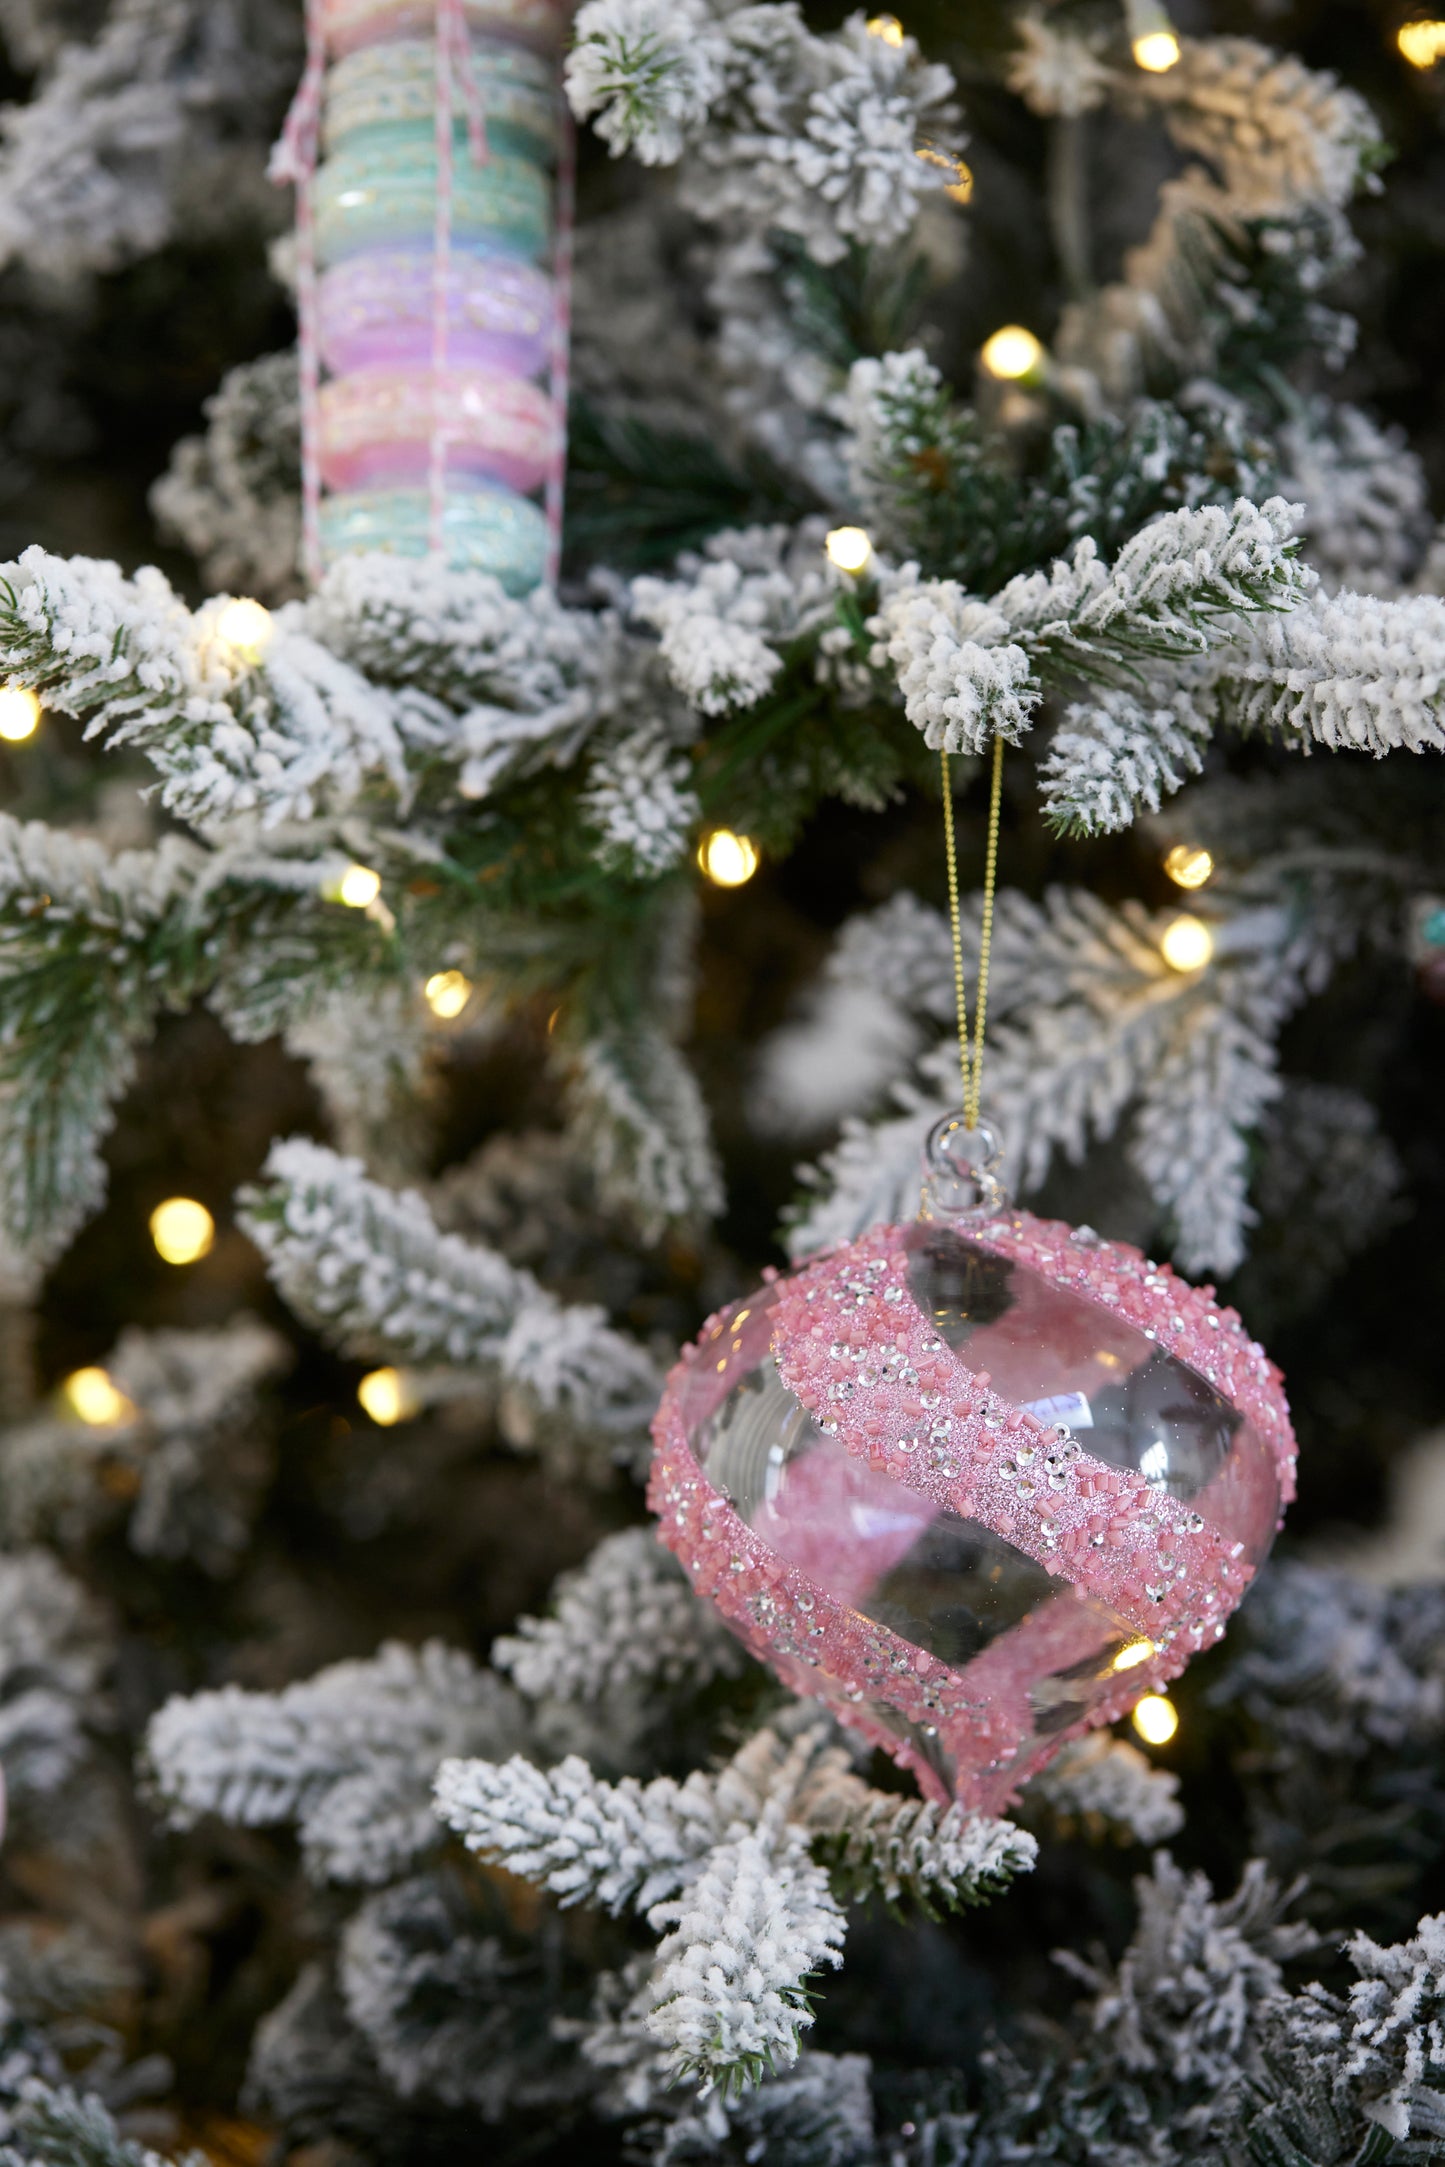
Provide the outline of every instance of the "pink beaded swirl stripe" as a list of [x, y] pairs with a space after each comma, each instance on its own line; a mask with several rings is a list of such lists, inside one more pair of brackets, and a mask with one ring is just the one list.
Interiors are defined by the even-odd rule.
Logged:
[[[982, 1521], [1049, 1570], [1060, 1571], [1153, 1638], [1168, 1629], [1193, 1652], [1214, 1639], [1221, 1612], [1232, 1610], [1252, 1575], [1240, 1543], [1229, 1541], [1191, 1507], [1150, 1486], [1142, 1476], [1077, 1451], [1070, 1454], [1070, 1478], [1053, 1488], [1040, 1472], [1060, 1443], [1058, 1428], [989, 1390], [986, 1372], [973, 1374], [934, 1330], [911, 1295], [903, 1229], [884, 1226], [779, 1285], [773, 1352], [782, 1382], [850, 1452], [964, 1517]], [[1202, 1373], [1254, 1422], [1271, 1447], [1282, 1496], [1293, 1496], [1294, 1441], [1277, 1375], [1231, 1313], [1122, 1245], [1074, 1246], [1066, 1229], [1013, 1213], [969, 1232], [979, 1247], [1027, 1266], [1114, 1311]], [[864, 1350], [894, 1343], [902, 1355], [901, 1377], [831, 1352], [842, 1333]]]
[[[1039, 1738], [1027, 1689], [1047, 1665], [1047, 1610], [1006, 1634], [959, 1672], [835, 1598], [757, 1537], [699, 1467], [688, 1440], [700, 1349], [725, 1344], [743, 1304], [720, 1313], [674, 1371], [658, 1411], [650, 1501], [665, 1541], [747, 1642], [795, 1687], [828, 1701], [846, 1721], [911, 1769], [929, 1796], [950, 1795], [917, 1745], [880, 1721], [879, 1700], [937, 1740], [958, 1765], [957, 1794], [967, 1803], [997, 1811], [1062, 1741], [1125, 1714], [1142, 1692], [1179, 1674], [1193, 1653], [1217, 1639], [1254, 1573], [1241, 1548], [1192, 1509], [1099, 1459], [989, 1389], [986, 1373], [970, 1373], [919, 1309], [909, 1286], [905, 1227], [882, 1227], [772, 1284], [772, 1352], [782, 1381], [851, 1454], [962, 1517], [983, 1523], [1153, 1645], [1153, 1656], [1105, 1684], [1086, 1716]], [[1200, 1372], [1247, 1417], [1266, 1444], [1283, 1500], [1294, 1496], [1295, 1443], [1279, 1374], [1231, 1311], [1130, 1247], [1084, 1239], [1064, 1226], [1016, 1212], [968, 1229], [969, 1240], [1102, 1304]], [[855, 1360], [860, 1350], [895, 1349], [893, 1361]]]

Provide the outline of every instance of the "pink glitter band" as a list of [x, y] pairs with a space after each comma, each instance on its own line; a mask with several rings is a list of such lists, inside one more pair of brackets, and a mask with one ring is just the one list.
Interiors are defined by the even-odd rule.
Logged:
[[[752, 1648], [798, 1690], [823, 1698], [852, 1726], [912, 1770], [929, 1796], [951, 1795], [917, 1741], [887, 1726], [883, 1706], [938, 1741], [937, 1751], [957, 1761], [956, 1794], [968, 1804], [997, 1811], [1064, 1740], [1125, 1714], [1142, 1692], [1179, 1674], [1191, 1654], [1216, 1640], [1254, 1573], [1240, 1543], [1132, 1471], [1108, 1464], [996, 1393], [937, 1335], [909, 1288], [907, 1227], [882, 1227], [772, 1284], [744, 1349], [743, 1323], [759, 1300], [722, 1311], [670, 1377], [654, 1428], [657, 1449], [650, 1495], [663, 1538]], [[911, 1493], [986, 1528], [1075, 1588], [1106, 1630], [1148, 1639], [1153, 1653], [1118, 1676], [1093, 1680], [1094, 1702], [1078, 1720], [1040, 1736], [1030, 1690], [1051, 1667], [1051, 1634], [1068, 1631], [1067, 1611], [1046, 1603], [957, 1670], [842, 1601], [757, 1536], [697, 1464], [690, 1431], [754, 1363], [763, 1320], [781, 1381], [857, 1461]], [[1201, 1374], [1251, 1422], [1283, 1499], [1293, 1496], [1295, 1445], [1279, 1374], [1231, 1311], [1126, 1245], [1104, 1243], [1022, 1212], [959, 1229], [969, 1241], [1112, 1313]]]

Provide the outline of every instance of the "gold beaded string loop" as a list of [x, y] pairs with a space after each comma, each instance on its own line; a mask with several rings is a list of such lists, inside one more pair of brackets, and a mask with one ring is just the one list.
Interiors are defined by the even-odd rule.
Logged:
[[942, 749], [940, 756], [960, 1073], [965, 1129], [974, 1131], [979, 1121], [1000, 822], [1004, 740], [998, 735], [994, 739], [979, 954], [978, 981], [971, 1055], [962, 936], [955, 830], [948, 750]]

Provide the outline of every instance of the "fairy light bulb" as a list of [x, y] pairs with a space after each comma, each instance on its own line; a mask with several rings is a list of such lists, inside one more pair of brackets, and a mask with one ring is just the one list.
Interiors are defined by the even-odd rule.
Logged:
[[829, 531], [825, 539], [825, 552], [830, 562], [838, 569], [850, 574], [857, 574], [865, 568], [872, 555], [872, 542], [866, 531], [856, 526], [842, 526]]
[[1128, 1671], [1149, 1660], [1156, 1653], [1153, 1641], [1141, 1639], [1127, 1645], [1114, 1657], [1111, 1668], [1116, 1673]]
[[1180, 843], [1173, 846], [1163, 860], [1164, 871], [1176, 885], [1187, 890], [1195, 890], [1207, 883], [1215, 869], [1215, 860], [1207, 848]]
[[371, 1421], [381, 1427], [390, 1427], [409, 1419], [419, 1411], [420, 1401], [407, 1372], [388, 1366], [370, 1372], [362, 1378], [357, 1388], [357, 1401]]
[[130, 1401], [115, 1385], [105, 1369], [97, 1366], [87, 1366], [72, 1372], [64, 1381], [60, 1389], [61, 1397], [73, 1415], [89, 1427], [114, 1427], [132, 1418], [136, 1411]]
[[225, 603], [214, 622], [218, 638], [242, 655], [254, 658], [269, 644], [273, 631], [273, 621], [270, 611], [251, 598], [236, 598]]
[[1180, 43], [1162, 0], [1126, 0], [1125, 11], [1133, 58], [1139, 68], [1150, 73], [1164, 73], [1173, 68], [1181, 58]]
[[1141, 69], [1151, 73], [1165, 73], [1177, 64], [1181, 56], [1180, 44], [1174, 32], [1167, 29], [1146, 34], [1134, 40], [1132, 51], [1135, 62]]
[[1160, 951], [1164, 960], [1173, 970], [1185, 974], [1202, 969], [1209, 963], [1214, 953], [1214, 938], [1209, 928], [1203, 921], [1189, 914], [1181, 914], [1168, 925], [1160, 941]]
[[41, 716], [41, 704], [36, 694], [27, 687], [12, 685], [0, 689], [0, 739], [10, 742], [22, 742], [34, 734]]
[[441, 1020], [451, 1020], [460, 1015], [467, 1005], [473, 991], [471, 982], [460, 970], [450, 969], [433, 974], [425, 981], [424, 996], [433, 1013]]
[[198, 1261], [209, 1253], [214, 1245], [215, 1225], [211, 1212], [197, 1200], [184, 1197], [174, 1197], [164, 1201], [151, 1212], [148, 1224], [154, 1247], [164, 1262], [179, 1266]]
[[901, 22], [892, 14], [880, 14], [867, 19], [866, 26], [868, 33], [895, 48], [903, 46], [905, 34]]
[[1403, 58], [1412, 66], [1422, 71], [1430, 69], [1445, 56], [1445, 20], [1419, 19], [1401, 24], [1396, 35], [1397, 47]]
[[750, 839], [725, 828], [711, 830], [703, 839], [698, 849], [698, 863], [707, 879], [719, 887], [732, 888], [741, 886], [753, 877], [760, 862], [758, 850]]
[[347, 907], [365, 910], [378, 899], [381, 887], [381, 878], [373, 869], [354, 863], [346, 868], [335, 888], [335, 898]]
[[1147, 1694], [1140, 1699], [1132, 1713], [1133, 1727], [1145, 1743], [1155, 1746], [1167, 1745], [1179, 1730], [1179, 1714], [1173, 1703], [1163, 1694]]
[[1021, 325], [1007, 325], [994, 332], [983, 345], [980, 356], [983, 366], [990, 375], [1002, 381], [1019, 381], [1036, 372], [1043, 358], [1043, 347], [1034, 334]]

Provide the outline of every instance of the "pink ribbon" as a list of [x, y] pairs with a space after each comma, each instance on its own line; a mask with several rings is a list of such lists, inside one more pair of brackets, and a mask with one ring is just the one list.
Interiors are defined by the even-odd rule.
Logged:
[[305, 0], [306, 58], [301, 81], [268, 165], [269, 179], [296, 185], [297, 242], [296, 278], [297, 290], [302, 501], [301, 565], [308, 585], [315, 587], [321, 578], [319, 418], [320, 371], [313, 185], [318, 156], [325, 59], [323, 0]]
[[576, 148], [575, 127], [564, 96], [559, 100], [561, 124], [557, 180], [556, 223], [553, 257], [554, 307], [549, 360], [548, 389], [554, 415], [554, 450], [546, 482], [545, 507], [549, 538], [545, 577], [548, 585], [556, 589], [561, 565], [568, 438], [571, 315], [574, 252]]

